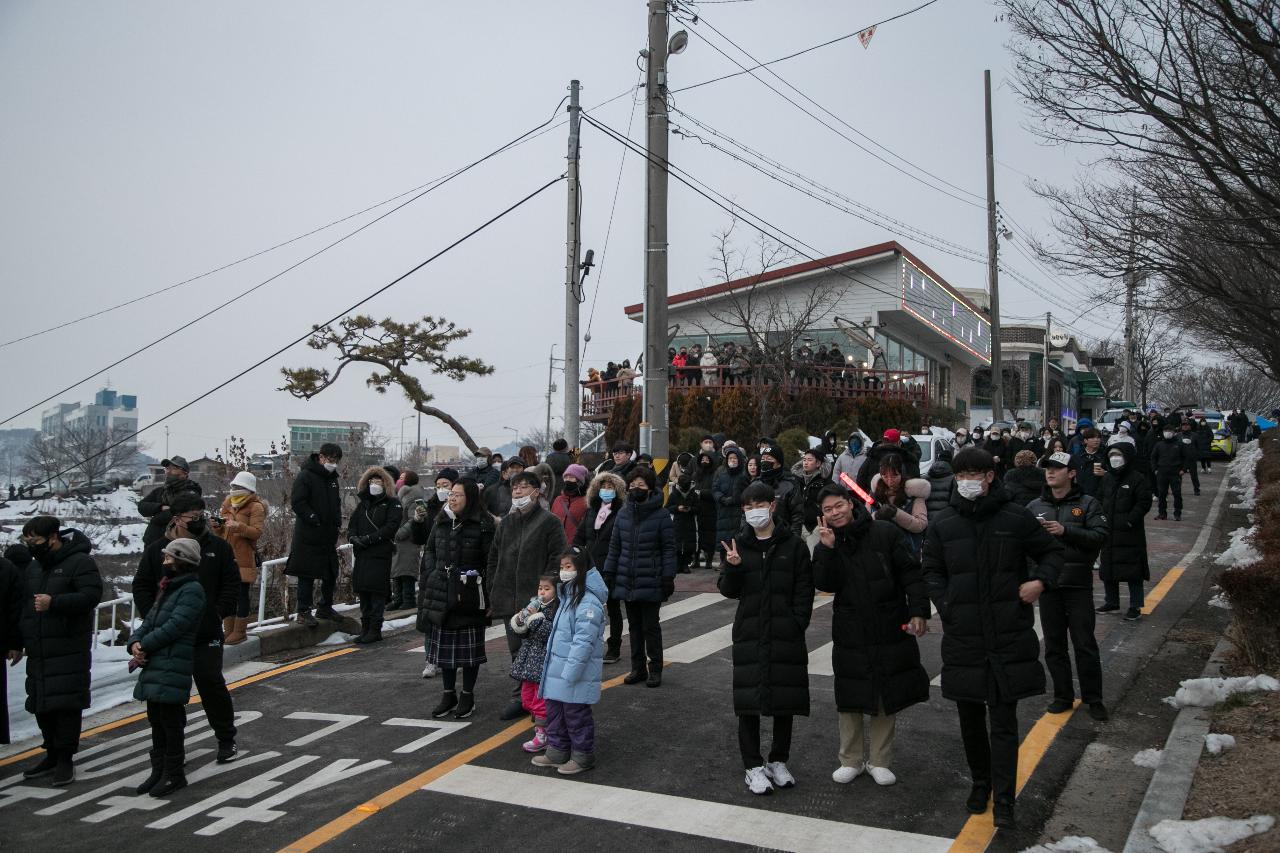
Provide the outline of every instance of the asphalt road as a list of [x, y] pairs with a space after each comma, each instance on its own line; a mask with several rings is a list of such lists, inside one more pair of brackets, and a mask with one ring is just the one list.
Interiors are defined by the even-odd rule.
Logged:
[[[953, 705], [934, 688], [932, 700], [900, 714], [894, 768], [900, 784], [882, 789], [864, 775], [848, 785], [835, 785], [837, 734], [830, 671], [830, 598], [819, 597], [809, 634], [812, 717], [797, 720], [790, 766], [799, 784], [766, 797], [751, 796], [743, 786], [730, 693], [729, 629], [735, 604], [717, 595], [712, 572], [680, 577], [678, 593], [662, 612], [668, 664], [661, 689], [620, 685], [626, 662], [606, 667], [605, 691], [596, 709], [598, 766], [572, 779], [532, 767], [520, 744], [530, 732], [529, 722], [503, 723], [495, 719], [510, 690], [505, 641], [494, 639], [477, 688], [478, 711], [466, 721], [429, 719], [440, 690], [439, 680], [421, 680], [420, 634], [408, 631], [371, 648], [337, 647], [261, 672], [234, 686], [242, 759], [232, 765], [214, 765], [212, 737], [197, 703], [189, 708], [188, 788], [165, 800], [133, 796], [130, 789], [146, 774], [147, 725], [136, 714], [88, 731], [78, 758], [78, 782], [65, 790], [20, 780], [21, 754], [0, 760], [0, 849], [20, 851], [118, 849], [144, 842], [186, 850], [419, 850], [442, 844], [460, 850], [572, 844], [574, 850], [726, 850], [740, 848], [861, 851], [982, 850], [993, 837], [988, 816], [971, 819], [962, 806], [969, 784]], [[1221, 464], [1204, 479], [1204, 497], [1188, 497], [1182, 523], [1149, 521], [1153, 569], [1151, 615], [1137, 624], [1099, 617], [1109, 703], [1119, 701], [1203, 583], [1204, 565], [1183, 560], [1196, 544], [1214, 551], [1217, 533], [1200, 536], [1225, 471]], [[994, 845], [1016, 850], [1035, 841], [1096, 726], [1085, 714], [1046, 716], [1041, 699], [1021, 704], [1022, 770], [1027, 779], [1019, 810], [1022, 827]], [[934, 677], [941, 671], [937, 620], [921, 643], [925, 666]]]

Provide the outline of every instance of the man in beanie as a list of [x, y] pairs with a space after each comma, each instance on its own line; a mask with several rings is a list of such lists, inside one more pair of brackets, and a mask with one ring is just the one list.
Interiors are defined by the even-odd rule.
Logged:
[[180, 494], [193, 494], [200, 497], [202, 489], [198, 483], [189, 479], [190, 466], [183, 456], [176, 456], [162, 460], [165, 476], [164, 484], [154, 489], [137, 503], [139, 514], [148, 519], [148, 524], [143, 536], [144, 547], [163, 538], [172, 516], [171, 506], [175, 498]]
[[793, 493], [797, 488], [797, 480], [786, 467], [785, 452], [780, 445], [773, 442], [763, 446], [760, 456], [758, 480], [773, 488], [776, 503], [775, 522], [780, 526], [789, 528], [799, 536], [799, 516], [793, 517]]
[[157, 600], [164, 571], [165, 546], [178, 539], [193, 539], [200, 547], [200, 560], [197, 572], [205, 594], [204, 612], [196, 631], [193, 666], [193, 676], [204, 710], [218, 742], [217, 763], [225, 763], [236, 760], [238, 752], [235, 740], [234, 709], [223, 674], [223, 642], [222, 619], [235, 613], [240, 574], [232, 545], [210, 531], [202, 497], [188, 493], [175, 498], [171, 511], [172, 517], [165, 534], [167, 538], [153, 543], [145, 549], [132, 583], [132, 592], [139, 617], [145, 617]]
[[551, 502], [552, 513], [562, 523], [567, 543], [573, 541], [578, 527], [586, 516], [587, 510], [586, 490], [590, 475], [586, 467], [574, 462], [565, 468], [562, 475], [560, 493]]
[[574, 461], [572, 456], [569, 452], [569, 443], [563, 438], [557, 438], [552, 445], [552, 452], [548, 454], [544, 461], [550, 466], [558, 482], [562, 479], [566, 470]]

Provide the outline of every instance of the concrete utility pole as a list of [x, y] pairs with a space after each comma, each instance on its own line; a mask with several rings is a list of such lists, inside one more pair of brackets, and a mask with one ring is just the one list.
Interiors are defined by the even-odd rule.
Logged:
[[576, 448], [578, 443], [581, 400], [579, 381], [579, 308], [582, 301], [580, 270], [581, 235], [579, 185], [580, 111], [579, 94], [580, 82], [575, 79], [570, 82], [569, 115], [567, 229], [565, 274], [566, 289], [564, 377], [564, 435], [571, 448]]
[[543, 454], [544, 458], [551, 450], [552, 441], [551, 434], [551, 419], [552, 397], [556, 389], [554, 382], [555, 361], [553, 344], [550, 349], [549, 358], [548, 386], [546, 398], [546, 421], [545, 425]]
[[1049, 360], [1051, 341], [1051, 312], [1046, 312], [1045, 331], [1043, 354], [1042, 377], [1042, 416], [1041, 429], [1049, 424], [1050, 417], [1049, 390], [1050, 364]]
[[992, 407], [994, 421], [1003, 420], [1003, 382], [1001, 366], [1000, 317], [998, 286], [998, 253], [997, 218], [992, 121], [991, 74], [989, 70], [984, 70], [987, 199], [989, 290], [991, 317]]
[[659, 472], [665, 466], [669, 452], [666, 353], [668, 335], [667, 308], [668, 280], [667, 262], [668, 116], [666, 100], [666, 73], [668, 42], [668, 24], [666, 0], [647, 0], [648, 16], [648, 38], [646, 82], [647, 143], [645, 253], [643, 420], [640, 425], [640, 450], [651, 455]]

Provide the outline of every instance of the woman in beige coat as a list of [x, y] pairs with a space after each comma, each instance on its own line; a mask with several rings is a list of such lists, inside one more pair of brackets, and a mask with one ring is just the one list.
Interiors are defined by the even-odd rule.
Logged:
[[250, 609], [249, 591], [258, 576], [256, 543], [264, 531], [268, 506], [256, 494], [256, 477], [246, 470], [238, 473], [232, 481], [229, 496], [224, 500], [219, 513], [222, 523], [215, 529], [232, 546], [240, 574], [240, 584], [235, 617], [226, 617], [223, 626], [226, 645], [235, 645], [245, 641]]

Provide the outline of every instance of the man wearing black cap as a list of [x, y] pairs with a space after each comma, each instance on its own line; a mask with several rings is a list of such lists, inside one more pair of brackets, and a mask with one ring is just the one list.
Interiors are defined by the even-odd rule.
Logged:
[[200, 547], [200, 561], [197, 572], [205, 594], [205, 611], [196, 629], [193, 663], [193, 679], [209, 722], [218, 742], [217, 764], [235, 761], [237, 754], [234, 709], [223, 674], [223, 645], [222, 618], [235, 615], [240, 573], [232, 546], [209, 529], [203, 498], [190, 492], [177, 495], [170, 507], [171, 519], [162, 538], [146, 547], [132, 582], [132, 591], [139, 618], [144, 618], [159, 596], [161, 578], [165, 577], [163, 563], [165, 546], [175, 539], [193, 539]]
[[176, 456], [161, 461], [165, 474], [165, 483], [154, 489], [144, 498], [138, 502], [138, 512], [144, 517], [149, 519], [143, 538], [144, 547], [163, 538], [172, 516], [171, 506], [175, 498], [181, 494], [192, 494], [198, 497], [202, 495], [202, 489], [199, 483], [189, 479], [190, 466], [183, 456]]
[[1082, 491], [1077, 482], [1078, 468], [1069, 454], [1057, 451], [1041, 460], [1047, 482], [1042, 496], [1030, 502], [1028, 508], [1039, 520], [1041, 527], [1064, 545], [1063, 566], [1057, 585], [1043, 592], [1039, 600], [1046, 665], [1052, 678], [1054, 697], [1048, 707], [1048, 713], [1064, 713], [1073, 710], [1075, 697], [1068, 640], [1074, 649], [1082, 698], [1094, 720], [1104, 721], [1109, 717], [1102, 698], [1102, 668], [1098, 646], [1094, 635], [1093, 566], [1108, 535], [1108, 525], [1100, 502]]

